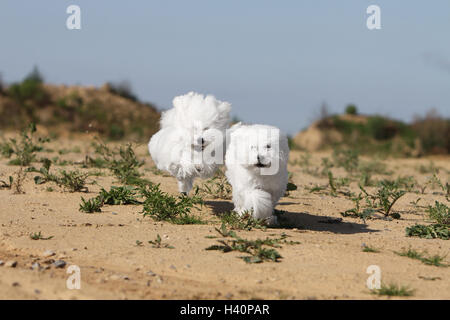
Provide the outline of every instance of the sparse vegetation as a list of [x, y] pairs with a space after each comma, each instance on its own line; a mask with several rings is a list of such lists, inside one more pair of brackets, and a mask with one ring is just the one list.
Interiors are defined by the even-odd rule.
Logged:
[[201, 219], [191, 214], [191, 210], [197, 205], [203, 205], [203, 199], [197, 195], [190, 197], [181, 195], [176, 197], [161, 191], [159, 185], [146, 185], [140, 186], [139, 191], [143, 199], [143, 212], [144, 216], [149, 216], [159, 221], [166, 221], [177, 224], [200, 224], [204, 223]]
[[103, 206], [103, 202], [101, 198], [97, 197], [87, 200], [85, 200], [82, 196], [81, 199], [82, 203], [80, 204], [79, 211], [81, 211], [87, 213], [101, 212], [101, 207]]
[[41, 234], [40, 230], [38, 233], [36, 233], [30, 234], [30, 238], [33, 240], [49, 240], [53, 238], [53, 236], [45, 237]]
[[447, 266], [449, 265], [441, 263], [444, 261], [445, 257], [438, 255], [429, 256], [425, 256], [425, 253], [421, 253], [413, 249], [409, 248], [408, 250], [400, 252], [394, 252], [398, 255], [418, 260], [425, 264], [430, 265], [441, 267], [449, 267]]
[[3, 142], [1, 148], [2, 155], [8, 158], [12, 156], [16, 157], [10, 161], [9, 160], [9, 164], [14, 165], [27, 166], [36, 160], [36, 152], [43, 150], [43, 144], [48, 142], [50, 140], [47, 138], [35, 138], [34, 134], [36, 131], [36, 127], [34, 123], [33, 123], [28, 126], [28, 128], [22, 131], [19, 140], [12, 138], [7, 142]]
[[245, 213], [247, 214], [240, 215], [234, 211], [229, 211], [220, 215], [221, 222], [231, 229], [244, 230], [261, 229], [265, 229], [266, 227], [263, 221], [256, 219], [252, 217], [251, 212]]
[[435, 200], [435, 206], [428, 206], [428, 216], [433, 223], [434, 224], [428, 225], [417, 224], [406, 228], [406, 236], [415, 236], [428, 239], [439, 238], [445, 240], [450, 240], [450, 218], [449, 207]]
[[136, 156], [131, 143], [121, 146], [117, 149], [110, 149], [104, 142], [99, 144], [93, 144], [96, 148], [96, 152], [102, 156], [102, 162], [113, 174], [117, 178], [119, 182], [129, 185], [136, 185], [151, 184], [151, 182], [145, 179], [142, 179], [138, 169], [144, 164], [144, 161], [138, 160]]
[[130, 83], [126, 81], [120, 81], [122, 82], [115, 83], [111, 83], [111, 82], [107, 83], [108, 90], [112, 93], [133, 101], [138, 101], [138, 100], [137, 96], [133, 93]]
[[227, 229], [223, 222], [220, 228], [215, 228], [216, 230], [222, 237], [232, 239], [226, 239], [216, 240], [221, 244], [208, 247], [205, 250], [218, 250], [225, 253], [235, 251], [249, 254], [249, 256], [245, 256], [239, 257], [247, 263], [261, 263], [265, 261], [279, 262], [282, 257], [275, 248], [281, 248], [282, 243], [291, 245], [298, 244], [298, 242], [290, 241], [286, 241], [287, 235], [283, 233], [279, 238], [270, 238], [251, 240], [241, 238], [233, 231]]
[[106, 191], [103, 187], [101, 190], [99, 196], [103, 201], [104, 204], [113, 205], [125, 205], [132, 204], [136, 205], [141, 203], [137, 197], [137, 191], [135, 187], [129, 186], [121, 186], [117, 187], [115, 186], [111, 186], [110, 191]]
[[435, 201], [435, 205], [433, 206], [428, 206], [428, 207], [427, 211], [430, 219], [440, 225], [445, 225], [449, 227], [450, 227], [450, 208], [446, 205], [437, 201]]
[[395, 296], [406, 297], [413, 296], [415, 291], [406, 286], [401, 286], [396, 284], [392, 284], [386, 285], [382, 283], [380, 289], [376, 289], [372, 290], [372, 293], [375, 294], [383, 296]]
[[378, 253], [381, 252], [377, 249], [366, 245], [364, 245], [362, 250], [363, 252], [374, 253]]
[[8, 182], [3, 180], [0, 180], [0, 189], [11, 189], [13, 184], [14, 178], [11, 176], [9, 176], [9, 180]]
[[210, 197], [216, 199], [232, 199], [232, 190], [231, 186], [228, 182], [222, 170], [218, 170], [214, 176], [204, 182], [199, 186], [195, 186], [194, 191], [197, 194], [203, 197]]
[[86, 180], [89, 175], [88, 173], [82, 173], [78, 170], [70, 171], [61, 170], [58, 175], [50, 173], [50, 169], [52, 162], [48, 159], [43, 159], [43, 166], [38, 170], [33, 167], [28, 168], [26, 172], [32, 172], [39, 173], [41, 176], [35, 176], [34, 180], [36, 184], [43, 184], [47, 182], [53, 182], [62, 187], [66, 188], [70, 192], [87, 191]]
[[162, 240], [159, 234], [157, 234], [157, 236], [155, 240], [148, 241], [148, 243], [152, 244], [152, 247], [155, 248], [163, 248], [174, 249], [175, 247], [170, 245], [166, 243], [162, 243]]
[[428, 239], [439, 238], [445, 240], [450, 240], [450, 231], [449, 227], [437, 224], [427, 225], [417, 224], [406, 228], [406, 235], [412, 237], [410, 236], [415, 236]]

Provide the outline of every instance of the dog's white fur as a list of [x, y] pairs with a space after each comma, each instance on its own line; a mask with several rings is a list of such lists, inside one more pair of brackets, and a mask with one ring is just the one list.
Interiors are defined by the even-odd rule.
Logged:
[[180, 193], [187, 193], [191, 190], [196, 177], [206, 178], [212, 176], [221, 163], [210, 163], [194, 161], [195, 157], [201, 156], [205, 147], [224, 150], [225, 130], [229, 127], [231, 104], [217, 100], [213, 95], [204, 96], [190, 91], [187, 95], [176, 96], [173, 100], [173, 108], [162, 113], [160, 124], [161, 128], [150, 140], [148, 146], [150, 154], [158, 169], [167, 171], [177, 178]]
[[[230, 130], [230, 139], [225, 158], [226, 169], [226, 175], [233, 189], [233, 202], [235, 206], [235, 211], [241, 215], [247, 212], [251, 212], [254, 218], [265, 220], [269, 224], [276, 224], [277, 220], [273, 213], [274, 208], [280, 199], [285, 193], [288, 181], [287, 161], [288, 163], [289, 150], [287, 138], [278, 128], [265, 125], [241, 125], [240, 123], [233, 126]], [[266, 176], [267, 168], [260, 168], [264, 165], [269, 166], [278, 164], [278, 170]], [[254, 139], [248, 137], [258, 137]]]

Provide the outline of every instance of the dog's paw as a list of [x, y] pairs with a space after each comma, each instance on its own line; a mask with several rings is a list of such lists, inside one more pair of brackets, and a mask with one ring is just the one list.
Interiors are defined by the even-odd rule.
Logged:
[[279, 226], [279, 224], [277, 216], [270, 216], [272, 217], [265, 218], [264, 221], [267, 226], [272, 226], [270, 227]]

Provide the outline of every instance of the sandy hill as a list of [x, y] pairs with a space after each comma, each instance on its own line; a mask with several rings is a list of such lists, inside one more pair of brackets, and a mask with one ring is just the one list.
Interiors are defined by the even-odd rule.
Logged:
[[99, 88], [94, 87], [55, 85], [41, 83], [37, 81], [25, 80], [21, 83], [14, 84], [0, 92], [0, 128], [5, 129], [14, 129], [25, 127], [29, 122], [33, 122], [57, 134], [69, 132], [80, 132], [97, 133], [104, 137], [112, 139], [131, 138], [139, 140], [146, 140], [158, 130], [160, 114], [153, 105], [141, 102], [120, 92], [115, 91], [110, 85], [106, 84]]
[[419, 156], [423, 154], [447, 154], [450, 150], [450, 121], [430, 112], [425, 118], [418, 118], [411, 124], [377, 115], [371, 115], [345, 114], [328, 116], [314, 122], [306, 129], [298, 133], [293, 139], [293, 143], [300, 148], [309, 151], [316, 151], [338, 146], [348, 146], [364, 153], [374, 153], [395, 154], [405, 156]]

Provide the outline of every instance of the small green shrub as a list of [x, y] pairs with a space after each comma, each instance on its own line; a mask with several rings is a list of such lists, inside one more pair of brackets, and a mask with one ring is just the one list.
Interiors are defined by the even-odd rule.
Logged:
[[158, 233], [156, 239], [152, 241], [148, 241], [148, 243], [152, 244], [152, 247], [155, 248], [163, 248], [174, 249], [175, 247], [165, 243], [162, 243], [162, 240], [159, 234]]
[[120, 187], [111, 186], [110, 191], [106, 191], [103, 187], [101, 190], [99, 195], [103, 200], [104, 204], [115, 205], [125, 205], [132, 204], [136, 205], [141, 203], [137, 198], [136, 194], [137, 192], [135, 188], [131, 186], [118, 186]]
[[120, 182], [129, 185], [135, 185], [150, 184], [151, 182], [145, 179], [142, 179], [138, 169], [145, 163], [137, 159], [131, 143], [120, 146], [118, 150], [113, 150], [106, 146], [106, 144], [101, 143], [99, 144], [94, 144], [97, 153], [101, 155], [103, 159], [102, 163], [109, 169]]
[[8, 162], [13, 165], [27, 166], [37, 159], [35, 153], [43, 150], [43, 144], [49, 142], [49, 138], [37, 138], [37, 139], [33, 136], [36, 131], [36, 127], [34, 123], [32, 123], [26, 129], [21, 132], [20, 140], [14, 139], [16, 138], [11, 138], [9, 142], [4, 142], [2, 145], [2, 154], [8, 157], [15, 156], [15, 158]]
[[3, 188], [7, 189], [11, 189], [14, 181], [14, 178], [11, 176], [9, 176], [9, 182], [3, 181], [5, 180], [0, 180], [0, 189], [4, 189]]
[[449, 265], [441, 263], [444, 261], [445, 257], [438, 255], [428, 256], [428, 257], [423, 254], [425, 253], [420, 253], [417, 251], [413, 249], [410, 248], [406, 251], [398, 252], [394, 252], [398, 255], [402, 256], [421, 261], [422, 263], [439, 267], [449, 267], [447, 266]]
[[240, 215], [234, 211], [229, 211], [220, 215], [221, 222], [227, 226], [232, 229], [245, 230], [252, 230], [253, 228], [260, 229], [265, 229], [266, 227], [263, 221], [256, 219], [252, 217], [251, 212], [247, 212], [246, 214]]
[[261, 263], [265, 261], [279, 262], [282, 257], [275, 248], [281, 248], [282, 243], [291, 245], [298, 244], [298, 242], [290, 241], [286, 241], [287, 235], [283, 233], [279, 238], [271, 238], [251, 240], [241, 238], [233, 231], [227, 229], [224, 223], [222, 223], [221, 228], [215, 228], [217, 232], [225, 238], [232, 238], [230, 239], [217, 240], [219, 244], [208, 247], [204, 250], [218, 250], [225, 253], [233, 251], [236, 251], [248, 254], [250, 256], [245, 256], [239, 257], [247, 263]]
[[81, 199], [82, 203], [80, 204], [79, 211], [87, 213], [101, 212], [101, 207], [103, 206], [103, 202], [101, 198], [97, 197], [87, 200], [85, 200], [82, 196]]
[[345, 113], [351, 115], [356, 115], [358, 113], [356, 105], [352, 104], [351, 104], [347, 105], [347, 106], [345, 110]]
[[207, 180], [199, 186], [195, 186], [194, 191], [197, 194], [203, 197], [210, 197], [216, 199], [232, 199], [232, 188], [224, 174], [222, 170], [218, 170], [215, 175], [211, 178]]
[[410, 237], [415, 236], [422, 238], [429, 239], [439, 238], [443, 240], [450, 240], [450, 228], [447, 226], [439, 224], [425, 225], [420, 224], [416, 224], [416, 225], [406, 228], [406, 235]]
[[45, 237], [40, 233], [42, 232], [40, 232], [36, 233], [30, 234], [30, 238], [33, 240], [49, 240], [53, 238], [53, 236]]
[[359, 162], [359, 157], [358, 152], [355, 151], [350, 149], [348, 150], [344, 150], [335, 148], [333, 152], [333, 161], [336, 167], [340, 167], [344, 168], [347, 172], [351, 173], [355, 172], [358, 168]]
[[380, 289], [374, 289], [371, 293], [383, 296], [400, 296], [404, 297], [413, 296], [414, 292], [414, 290], [410, 289], [406, 286], [400, 286], [396, 284], [390, 284], [388, 285], [382, 284]]
[[437, 201], [435, 201], [435, 205], [433, 206], [429, 206], [427, 210], [429, 215], [429, 218], [434, 221], [438, 224], [441, 225], [445, 225], [449, 227], [450, 227], [450, 208], [446, 205]]
[[66, 188], [70, 192], [87, 191], [86, 182], [87, 177], [89, 177], [89, 173], [83, 173], [77, 170], [69, 171], [61, 170], [58, 175], [50, 173], [50, 169], [52, 162], [48, 159], [43, 159], [43, 166], [38, 170], [33, 167], [29, 167], [26, 172], [35, 172], [40, 174], [40, 176], [35, 176], [34, 180], [36, 184], [43, 184], [49, 182], [55, 182], [58, 186]]
[[191, 214], [191, 210], [196, 205], [203, 205], [203, 200], [197, 195], [190, 197], [181, 195], [176, 197], [161, 191], [159, 185], [148, 185], [140, 186], [139, 191], [143, 199], [143, 212], [144, 216], [150, 216], [156, 220], [167, 221], [177, 224], [203, 224], [202, 220], [192, 215]]

